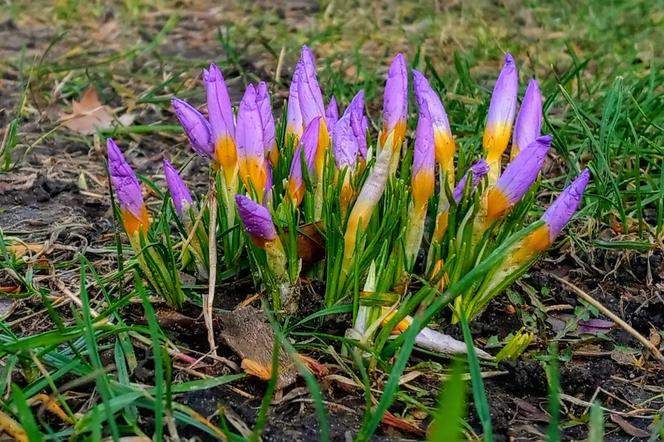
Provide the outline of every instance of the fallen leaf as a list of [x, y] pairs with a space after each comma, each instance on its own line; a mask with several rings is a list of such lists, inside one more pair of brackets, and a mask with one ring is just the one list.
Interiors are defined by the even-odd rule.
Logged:
[[[272, 372], [272, 355], [274, 340], [274, 333], [272, 328], [267, 322], [263, 311], [250, 306], [245, 306], [227, 313], [221, 313], [220, 317], [223, 328], [221, 336], [228, 346], [240, 356], [242, 360], [241, 366], [247, 373], [258, 377], [264, 380], [270, 380]], [[279, 370], [277, 382], [277, 388], [281, 389], [295, 382], [297, 375], [297, 371], [295, 365], [284, 350], [280, 348], [279, 361]]]
[[14, 255], [17, 259], [18, 258], [22, 257], [28, 253], [40, 253], [44, 248], [44, 244], [36, 244], [18, 243], [16, 244], [12, 244], [7, 246], [7, 250], [10, 255]]
[[[15, 299], [2, 296], [0, 299], [0, 320], [4, 320], [8, 317], [15, 311], [16, 307], [17, 300]], [[11, 292], [7, 290], [10, 287], [0, 287], [0, 292], [8, 293], [13, 293]], [[13, 292], [14, 294], [21, 290], [19, 287], [16, 288], [19, 289]]]
[[80, 102], [75, 100], [72, 103], [72, 114], [63, 114], [61, 120], [66, 127], [75, 132], [85, 135], [89, 135], [93, 134], [99, 129], [107, 129], [112, 126], [113, 116], [111, 109], [100, 102], [95, 87], [90, 87], [84, 94]]
[[641, 438], [646, 438], [650, 435], [650, 433], [633, 425], [626, 420], [620, 416], [616, 414], [611, 414], [610, 419], [615, 423], [620, 426], [623, 431], [629, 435], [634, 437]]

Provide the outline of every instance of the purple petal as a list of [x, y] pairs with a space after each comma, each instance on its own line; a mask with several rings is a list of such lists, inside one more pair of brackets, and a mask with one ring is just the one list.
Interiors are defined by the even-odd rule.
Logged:
[[306, 75], [298, 77], [298, 92], [300, 111], [301, 109], [303, 123], [305, 127], [315, 118], [320, 117], [324, 117], [325, 114], [321, 95], [320, 100], [316, 93], [320, 93], [315, 75], [313, 77]]
[[237, 194], [235, 197], [239, 215], [248, 234], [251, 238], [260, 242], [271, 241], [277, 238], [277, 232], [273, 222], [272, 218], [268, 209], [245, 196]]
[[321, 118], [317, 117], [306, 127], [299, 144], [294, 154], [290, 172], [291, 179], [298, 183], [301, 183], [303, 178], [301, 161], [302, 151], [304, 151], [305, 160], [309, 176], [313, 177], [316, 153], [317, 149]]
[[176, 211], [181, 218], [183, 214], [183, 207], [189, 205], [194, 201], [186, 185], [175, 168], [165, 159], [163, 161], [163, 166], [166, 180]]
[[172, 98], [172, 106], [175, 113], [189, 139], [191, 145], [195, 152], [200, 155], [212, 158], [214, 157], [214, 144], [212, 141], [211, 129], [210, 125], [203, 115], [200, 114], [195, 108], [184, 101], [177, 98]]
[[518, 76], [516, 64], [511, 54], [507, 53], [505, 57], [505, 63], [494, 86], [488, 111], [487, 126], [500, 123], [512, 125], [516, 111], [518, 88]]
[[453, 190], [453, 197], [457, 205], [460, 201], [464, 192], [469, 173], [472, 172], [471, 189], [471, 193], [479, 184], [482, 179], [488, 174], [490, 169], [488, 163], [484, 160], [480, 160], [471, 166], [466, 172]]
[[496, 183], [495, 187], [500, 190], [505, 197], [510, 205], [516, 204], [528, 190], [539, 174], [552, 141], [552, 135], [546, 135], [538, 138], [517, 155], [507, 167]]
[[606, 320], [598, 319], [592, 319], [588, 320], [578, 320], [578, 328], [577, 330], [579, 334], [592, 334], [605, 333], [609, 331], [614, 327], [614, 323], [610, 321]]
[[526, 147], [540, 135], [542, 123], [542, 98], [538, 84], [536, 80], [532, 79], [528, 86], [525, 94], [515, 123], [512, 149], [516, 148], [517, 152]]
[[367, 118], [364, 114], [364, 91], [360, 90], [355, 96], [344, 113], [344, 115], [348, 114], [350, 119], [350, 124], [357, 142], [358, 149], [361, 156], [366, 159], [367, 149], [367, 145], [366, 134], [368, 126], [368, 122]]
[[261, 114], [258, 107], [256, 89], [250, 84], [247, 88], [241, 102], [238, 110], [237, 123], [237, 145], [238, 157], [246, 159], [250, 157], [261, 158], [264, 156], [265, 144], [263, 138], [263, 130], [261, 118]]
[[408, 79], [406, 65], [403, 55], [400, 52], [394, 59], [388, 71], [388, 76], [385, 87], [384, 98], [383, 118], [385, 127], [387, 134], [391, 131], [401, 122], [405, 123], [407, 117], [408, 95]]
[[299, 78], [304, 75], [304, 68], [301, 62], [298, 62], [292, 77], [289, 93], [287, 109], [287, 124], [289, 132], [293, 133], [299, 137], [302, 133], [303, 127], [302, 115], [299, 102], [299, 94], [298, 92]]
[[550, 240], [553, 241], [558, 235], [576, 212], [579, 206], [590, 177], [590, 173], [588, 169], [584, 169], [582, 173], [562, 192], [545, 212], [542, 217], [549, 229]]
[[267, 153], [272, 151], [272, 149], [276, 148], [275, 143], [275, 125], [271, 107], [270, 98], [266, 82], [259, 82], [256, 92], [256, 100], [260, 115], [263, 132], [263, 139], [265, 146], [265, 152]]
[[221, 138], [227, 136], [234, 140], [235, 136], [235, 127], [231, 102], [224, 78], [220, 70], [215, 64], [211, 64], [208, 70], [204, 70], [203, 78], [207, 93], [208, 116], [212, 130], [213, 141], [214, 145]]
[[432, 123], [436, 129], [451, 133], [451, 131], [447, 115], [443, 105], [438, 95], [431, 87], [428, 81], [421, 72], [413, 69], [414, 85], [415, 94], [420, 108], [425, 102], [428, 107]]
[[351, 117], [347, 110], [334, 127], [332, 134], [335, 164], [340, 170], [347, 166], [352, 170], [355, 166], [359, 149], [358, 141], [353, 131], [351, 124]]
[[435, 164], [435, 158], [434, 137], [432, 121], [426, 103], [420, 109], [420, 113], [416, 130], [412, 174], [413, 177], [421, 171], [430, 172], [431, 176], [434, 176]]
[[112, 138], [107, 139], [108, 162], [109, 172], [118, 202], [121, 208], [133, 214], [137, 219], [141, 219], [141, 213], [144, 206], [140, 184], [133, 170], [126, 160], [121, 151]]
[[339, 112], [337, 102], [334, 96], [331, 98], [325, 113], [325, 118], [328, 130], [331, 132], [339, 118]]

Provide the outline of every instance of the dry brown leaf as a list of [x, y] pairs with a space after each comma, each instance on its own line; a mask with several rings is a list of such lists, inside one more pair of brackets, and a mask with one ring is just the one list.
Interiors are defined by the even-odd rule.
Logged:
[[641, 438], [645, 438], [650, 435], [648, 432], [633, 425], [626, 420], [620, 416], [616, 414], [611, 414], [610, 417], [613, 422], [620, 426], [623, 431], [629, 435], [634, 437]]
[[[227, 313], [219, 314], [223, 328], [221, 336], [228, 346], [236, 352], [242, 359], [241, 367], [249, 374], [256, 376], [264, 380], [270, 380], [272, 373], [272, 355], [274, 340], [274, 331], [267, 321], [263, 311], [250, 306], [245, 306]], [[282, 348], [280, 349], [279, 362], [279, 370], [277, 382], [277, 388], [281, 389], [294, 383], [297, 377], [297, 370], [293, 362]]]
[[64, 126], [75, 132], [85, 135], [90, 135], [95, 133], [99, 129], [107, 129], [112, 126], [113, 116], [111, 109], [100, 102], [95, 87], [90, 87], [84, 94], [80, 102], [75, 100], [72, 103], [72, 114], [62, 114], [62, 119]]
[[16, 244], [12, 244], [7, 246], [7, 250], [10, 255], [13, 255], [18, 258], [22, 257], [28, 253], [40, 253], [44, 248], [44, 244], [28, 244], [18, 243]]
[[392, 427], [405, 432], [422, 436], [425, 435], [425, 431], [415, 423], [405, 419], [399, 418], [394, 415], [390, 412], [386, 411], [381, 420], [382, 424]]

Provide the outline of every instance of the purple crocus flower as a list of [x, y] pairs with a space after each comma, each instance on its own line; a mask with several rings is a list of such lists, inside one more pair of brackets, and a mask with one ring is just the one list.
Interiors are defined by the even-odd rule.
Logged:
[[221, 71], [215, 64], [211, 64], [209, 69], [203, 71], [203, 79], [207, 94], [208, 113], [215, 145], [218, 144], [220, 139], [224, 137], [228, 137], [234, 140], [235, 131], [235, 127], [231, 102], [224, 78]]
[[263, 138], [265, 149], [265, 154], [274, 166], [278, 159], [278, 152], [275, 139], [275, 125], [271, 107], [270, 98], [266, 82], [261, 81], [256, 89], [256, 101], [261, 119], [261, 123], [263, 131]]
[[212, 132], [212, 139], [216, 160], [223, 170], [227, 186], [231, 186], [234, 180], [237, 166], [237, 155], [235, 139], [235, 126], [230, 98], [222, 73], [216, 65], [212, 64], [208, 70], [204, 70], [203, 74], [203, 78], [207, 93], [208, 115]]
[[185, 183], [180, 176], [177, 170], [165, 158], [163, 161], [163, 166], [166, 180], [172, 200], [173, 200], [174, 206], [179, 217], [183, 217], [183, 213], [186, 213], [188, 207], [193, 203], [193, 199]]
[[331, 98], [325, 113], [325, 118], [327, 127], [329, 132], [332, 132], [335, 125], [339, 118], [339, 112], [337, 103], [335, 97], [331, 97]]
[[239, 169], [239, 174], [247, 189], [253, 188], [258, 194], [259, 201], [262, 201], [263, 193], [261, 190], [265, 188], [267, 177], [265, 166], [265, 145], [263, 137], [263, 130], [260, 112], [258, 106], [256, 88], [250, 84], [247, 88], [241, 102], [238, 110], [237, 123], [237, 146]]
[[145, 233], [149, 225], [147, 210], [143, 200], [141, 188], [140, 184], [133, 170], [126, 160], [121, 151], [113, 139], [109, 138], [107, 144], [109, 174], [111, 179], [120, 208], [123, 222], [126, 233], [131, 237], [140, 230]]
[[210, 158], [214, 158], [215, 149], [212, 139], [212, 134], [210, 125], [203, 115], [200, 114], [195, 108], [184, 101], [177, 98], [172, 98], [172, 107], [180, 123], [189, 139], [191, 145], [195, 152], [202, 156]]
[[518, 154], [521, 149], [526, 147], [540, 135], [542, 123], [542, 96], [536, 79], [531, 79], [524, 96], [514, 127], [514, 131], [511, 150], [511, 157], [513, 158]]
[[315, 162], [320, 130], [321, 117], [317, 117], [307, 127], [304, 132], [301, 140], [294, 154], [290, 170], [288, 186], [289, 195], [294, 202], [296, 207], [300, 204], [304, 196], [305, 190], [305, 184], [302, 172], [302, 155], [303, 151], [307, 169], [309, 176], [313, 177], [315, 170]]
[[438, 95], [431, 87], [428, 81], [423, 74], [413, 68], [414, 88], [417, 100], [420, 107], [427, 106], [430, 114], [434, 132], [434, 137], [436, 160], [447, 174], [449, 179], [453, 182], [454, 176], [454, 157], [455, 145], [446, 112], [442, 103]]
[[383, 115], [383, 127], [380, 136], [380, 145], [384, 146], [390, 134], [394, 132], [392, 150], [400, 148], [405, 137], [408, 100], [408, 77], [404, 55], [399, 53], [394, 59], [388, 71], [388, 77], [385, 85]]
[[518, 74], [516, 64], [511, 54], [507, 53], [505, 57], [505, 63], [495, 84], [491, 98], [486, 125], [483, 137], [483, 145], [487, 153], [486, 159], [490, 166], [492, 175], [498, 176], [500, 168], [500, 159], [508, 144], [516, 111], [518, 88]]
[[415, 209], [415, 217], [418, 219], [423, 217], [426, 212], [427, 203], [434, 191], [435, 183], [435, 151], [433, 127], [430, 114], [425, 102], [420, 108], [420, 113], [416, 133], [413, 161], [412, 176], [411, 184]]
[[367, 151], [367, 145], [366, 134], [368, 126], [368, 120], [364, 113], [364, 91], [360, 90], [355, 96], [344, 113], [349, 115], [351, 128], [357, 142], [358, 150], [363, 159], [366, 159]]
[[[517, 249], [511, 256], [509, 261], [510, 265], [519, 265], [527, 261], [537, 254], [545, 250], [552, 245], [555, 239], [576, 212], [577, 211], [590, 177], [589, 169], [585, 169], [556, 199], [546, 211], [540, 219], [544, 221], [544, 225], [534, 231], [520, 242]], [[519, 154], [517, 158], [525, 153], [531, 148], [532, 144]]]
[[545, 223], [548, 229], [550, 241], [552, 242], [556, 238], [578, 209], [586, 187], [589, 181], [590, 175], [589, 169], [584, 169], [582, 173], [561, 193], [545, 212], [541, 218]]
[[358, 143], [351, 125], [351, 118], [350, 113], [345, 112], [334, 127], [332, 134], [335, 163], [338, 169], [342, 169], [347, 166], [352, 170], [354, 169], [357, 161], [357, 157], [359, 149]]
[[301, 50], [301, 55], [300, 62], [302, 65], [302, 75], [298, 75], [298, 92], [299, 104], [302, 116], [302, 121], [305, 128], [315, 117], [325, 117], [325, 111], [322, 94], [320, 89], [316, 75], [316, 70], [312, 54], [307, 46], [303, 46]]
[[490, 223], [500, 218], [519, 201], [528, 190], [537, 177], [541, 169], [552, 140], [552, 135], [546, 135], [538, 138], [525, 149], [519, 153], [507, 167], [494, 186], [488, 191], [487, 206], [487, 222]]
[[464, 192], [469, 173], [472, 172], [471, 189], [472, 190], [476, 188], [484, 177], [489, 173], [489, 164], [484, 160], [480, 160], [471, 166], [466, 172], [453, 190], [453, 197], [457, 205], [460, 201]]
[[303, 124], [302, 115], [299, 102], [299, 95], [298, 90], [299, 82], [299, 78], [304, 75], [304, 68], [301, 61], [297, 63], [297, 64], [293, 74], [290, 86], [287, 108], [287, 121], [286, 134], [296, 137], [296, 144], [303, 131]]
[[259, 248], [264, 249], [267, 243], [273, 241], [278, 238], [276, 229], [273, 222], [272, 217], [268, 209], [245, 196], [237, 194], [235, 197], [238, 212], [247, 233], [253, 243]]

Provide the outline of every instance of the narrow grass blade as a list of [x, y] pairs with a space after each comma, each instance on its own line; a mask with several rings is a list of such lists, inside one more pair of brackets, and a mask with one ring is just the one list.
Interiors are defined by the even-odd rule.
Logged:
[[467, 355], [471, 380], [473, 396], [475, 407], [483, 429], [483, 437], [486, 442], [491, 442], [494, 440], [489, 406], [483, 380], [481, 374], [481, 369], [478, 358], [476, 354], [467, 318], [463, 311], [459, 316], [463, 334], [468, 353]]
[[434, 416], [434, 420], [430, 432], [428, 439], [431, 442], [446, 441], [453, 442], [461, 440], [463, 424], [463, 420], [466, 414], [466, 384], [463, 378], [463, 374], [464, 368], [461, 360], [454, 360], [450, 377], [444, 384], [440, 395], [438, 408]]

